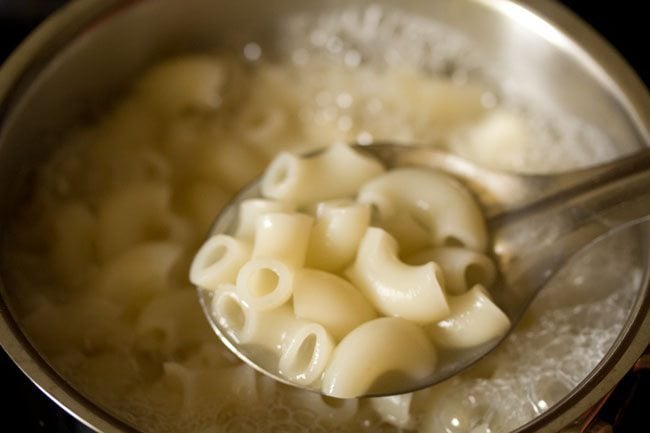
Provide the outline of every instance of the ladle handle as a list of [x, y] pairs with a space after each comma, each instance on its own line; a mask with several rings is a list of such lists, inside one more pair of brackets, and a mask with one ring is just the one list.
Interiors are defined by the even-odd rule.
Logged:
[[482, 166], [450, 152], [429, 147], [385, 145], [378, 143], [373, 145], [373, 153], [380, 155], [380, 159], [387, 163], [389, 167], [415, 165], [438, 168], [459, 179], [480, 196], [485, 215], [489, 219], [496, 219], [503, 214], [509, 214], [518, 209], [529, 208], [540, 204], [549, 199], [561, 200], [565, 194], [574, 194], [581, 190], [587, 190], [597, 185], [613, 179], [617, 179], [650, 167], [650, 147], [611, 162], [563, 174], [541, 175], [522, 175]]
[[496, 299], [508, 314], [519, 311], [533, 299], [539, 289], [576, 253], [588, 245], [620, 229], [650, 219], [650, 149], [645, 149], [635, 155], [601, 166], [558, 177], [551, 186], [556, 187], [552, 194], [547, 194], [540, 200], [518, 211], [500, 216], [490, 221], [495, 241], [494, 249], [502, 269], [509, 269], [504, 275], [506, 285], [517, 289], [517, 296], [508, 295], [508, 299]]

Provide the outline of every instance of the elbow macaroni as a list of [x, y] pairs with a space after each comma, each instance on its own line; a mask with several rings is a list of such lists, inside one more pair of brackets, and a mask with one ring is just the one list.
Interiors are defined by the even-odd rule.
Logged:
[[261, 185], [262, 194], [270, 198], [286, 201], [300, 206], [304, 206], [317, 202], [337, 198], [354, 196], [362, 184], [384, 171], [383, 166], [377, 161], [363, 157], [346, 145], [336, 143], [317, 155], [307, 158], [300, 157], [287, 152], [280, 153], [269, 166], [263, 177]]
[[127, 189], [120, 191], [109, 196], [99, 207], [96, 226], [97, 234], [97, 253], [101, 262], [105, 262], [143, 241], [149, 241], [164, 238], [175, 229], [174, 219], [170, 208], [171, 192], [168, 186], [154, 182], [144, 182]]
[[458, 295], [466, 292], [476, 284], [480, 284], [485, 287], [489, 287], [495, 282], [496, 276], [496, 270], [492, 261], [488, 256], [471, 250], [455, 247], [442, 247], [438, 248], [432, 248], [423, 250], [410, 256], [406, 257], [405, 261], [410, 264], [415, 265], [420, 265], [430, 262], [434, 262], [438, 264], [445, 270], [446, 292], [451, 295]]
[[448, 317], [430, 326], [429, 330], [432, 337], [435, 342], [445, 346], [459, 349], [473, 347], [501, 336], [505, 334], [510, 325], [510, 320], [489, 297], [487, 291], [481, 285], [476, 285], [466, 293], [456, 296], [449, 296], [450, 313]]
[[[235, 343], [246, 347], [245, 355], [266, 369], [275, 372], [293, 383], [320, 389], [324, 394], [339, 398], [349, 398], [369, 393], [390, 392], [397, 380], [416, 386], [435, 371], [437, 349], [473, 347], [505, 333], [510, 323], [479, 284], [490, 286], [497, 275], [490, 259], [482, 254], [488, 239], [480, 211], [467, 191], [441, 173], [416, 169], [401, 169], [385, 172], [379, 163], [344, 145], [335, 145], [314, 157], [304, 158], [286, 153], [279, 155], [267, 170], [261, 184], [262, 198], [242, 201], [235, 235], [219, 234], [210, 238], [198, 252], [192, 266], [192, 282], [214, 292], [210, 314]], [[394, 412], [404, 426], [408, 426], [408, 407], [396, 403]], [[400, 257], [400, 237], [408, 239], [404, 262]], [[379, 228], [371, 225], [371, 205], [376, 209]], [[316, 217], [295, 211], [313, 210]], [[451, 242], [463, 246], [447, 246]]]
[[211, 309], [214, 316], [219, 318], [219, 324], [237, 344], [262, 348], [273, 355], [260, 364], [277, 363], [279, 373], [291, 381], [304, 385], [309, 385], [320, 377], [328, 362], [334, 346], [334, 340], [327, 330], [320, 324], [303, 320], [295, 315], [290, 307], [286, 305], [277, 308], [262, 310], [249, 306], [237, 292], [234, 286], [225, 284], [213, 296]]
[[294, 267], [302, 267], [306, 259], [307, 250], [314, 217], [297, 213], [271, 213], [260, 216], [257, 220], [253, 252], [253, 258], [269, 258], [278, 260]]
[[459, 242], [463, 247], [478, 251], [485, 251], [487, 243], [487, 234], [481, 211], [468, 192], [452, 178], [438, 172], [411, 168], [400, 168], [384, 174], [365, 184], [358, 193], [358, 201], [374, 205], [378, 212], [379, 220], [388, 219], [403, 210], [412, 216], [415, 222], [426, 228], [434, 246], [444, 246]]
[[411, 430], [415, 427], [415, 420], [411, 412], [412, 401], [414, 396], [413, 393], [407, 393], [405, 394], [393, 395], [389, 396], [372, 398], [370, 402], [374, 409], [385, 421], [402, 429]]
[[370, 223], [370, 207], [353, 202], [337, 201], [321, 202], [317, 207], [316, 220], [311, 234], [307, 257], [308, 266], [333, 272], [340, 271], [353, 261], [359, 243]]
[[103, 296], [120, 304], [127, 305], [131, 304], [138, 300], [145, 300], [156, 294], [166, 291], [170, 286], [169, 277], [175, 263], [180, 259], [182, 247], [174, 242], [152, 242], [141, 244], [123, 253], [105, 264], [91, 282], [95, 291]]
[[285, 212], [293, 212], [295, 207], [285, 202], [262, 199], [247, 199], [242, 202], [239, 207], [238, 222], [235, 237], [241, 239], [252, 240], [254, 237], [258, 218], [263, 215], [271, 213]]
[[236, 284], [237, 290], [248, 305], [259, 310], [266, 310], [279, 307], [286, 303], [290, 299], [293, 292], [294, 280], [294, 268], [279, 260], [269, 259], [254, 259], [247, 262], [239, 271]]
[[430, 323], [441, 319], [450, 313], [441, 285], [442, 272], [438, 265], [432, 262], [419, 266], [409, 266], [400, 261], [397, 256], [397, 243], [393, 237], [382, 229], [372, 227], [367, 230], [359, 247], [355, 263], [344, 274], [354, 283], [380, 312], [387, 316], [401, 317], [420, 323]]
[[302, 385], [309, 385], [320, 378], [329, 361], [335, 345], [333, 338], [323, 326], [317, 323], [308, 323], [296, 328], [294, 332], [287, 333], [278, 366], [278, 372], [294, 383]]
[[190, 270], [190, 281], [194, 284], [205, 288], [216, 289], [219, 284], [235, 282], [239, 270], [250, 257], [251, 253], [251, 249], [247, 242], [222, 234], [213, 236], [200, 248], [193, 261]]
[[331, 361], [324, 374], [322, 388], [324, 393], [339, 398], [351, 398], [370, 392], [390, 391], [396, 377], [389, 378], [384, 384], [381, 379], [386, 379], [391, 374], [396, 375], [398, 380], [416, 385], [435, 370], [436, 355], [433, 345], [424, 332], [422, 328], [405, 319], [393, 317], [383, 317], [366, 322], [347, 335], [335, 349]]
[[377, 314], [372, 306], [359, 290], [346, 280], [331, 273], [313, 269], [302, 269], [296, 272], [293, 299], [293, 307], [297, 316], [319, 323], [326, 327], [338, 341], [352, 330], [361, 324], [376, 317]]

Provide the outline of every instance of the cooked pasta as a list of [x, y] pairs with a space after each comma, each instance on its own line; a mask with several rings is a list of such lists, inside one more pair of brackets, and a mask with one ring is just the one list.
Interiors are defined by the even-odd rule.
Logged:
[[244, 264], [238, 272], [236, 284], [237, 290], [241, 295], [245, 302], [253, 308], [259, 310], [266, 310], [276, 308], [281, 306], [291, 299], [294, 288], [295, 268], [288, 265], [283, 261], [271, 259], [252, 259]]
[[337, 340], [341, 339], [360, 324], [376, 317], [377, 313], [360, 291], [346, 280], [336, 275], [326, 272], [313, 269], [301, 269], [296, 274], [294, 279], [293, 308], [297, 316], [322, 324]]
[[194, 284], [204, 288], [215, 289], [221, 284], [235, 282], [240, 269], [251, 257], [251, 247], [246, 241], [237, 239], [227, 235], [222, 234], [218, 234], [213, 236], [207, 241], [203, 245], [196, 255], [192, 263], [190, 270], [190, 281]]
[[[553, 171], [597, 162], [617, 155], [616, 149], [583, 122], [572, 129], [526, 106], [529, 118], [475, 79], [480, 74], [462, 50], [462, 59], [448, 57], [449, 48], [465, 47], [448, 38], [450, 32], [420, 18], [372, 5], [312, 16], [308, 12], [277, 27], [280, 32], [301, 34], [272, 43], [282, 58], [276, 63], [264, 46], [261, 60], [243, 64], [234, 56], [194, 55], [166, 60], [145, 73], [106, 114], [62, 136], [61, 146], [34, 176], [33, 193], [3, 235], [3, 282], [27, 337], [59, 374], [91, 401], [139, 431], [161, 433], [323, 432], [352, 433], [363, 431], [390, 433], [401, 431], [470, 433], [474, 428], [501, 433], [515, 429], [565, 396], [603, 356], [620, 328], [631, 294], [642, 280], [633, 238], [607, 244], [617, 255], [593, 254], [555, 286], [500, 351], [460, 377], [407, 397], [379, 400], [330, 398], [279, 384], [242, 364], [225, 346], [221, 345], [192, 302], [195, 292], [187, 280], [192, 254], [198, 250], [218, 212], [241, 185], [280, 151], [308, 152], [336, 142], [370, 143], [376, 140], [441, 145], [485, 164], [531, 172]], [[407, 264], [411, 255], [436, 246], [424, 212], [382, 215], [370, 221], [398, 238], [400, 258]], [[280, 358], [283, 340], [277, 328], [260, 325], [264, 310], [245, 327], [238, 320], [250, 310], [234, 283], [211, 291], [214, 302], [223, 287], [231, 294], [222, 299], [236, 329], [249, 331]], [[249, 212], [243, 233], [233, 233], [253, 246], [258, 214], [306, 212], [315, 217], [307, 251], [307, 271], [319, 216], [317, 201], [274, 209], [240, 210], [240, 217]], [[295, 313], [296, 290], [280, 308], [289, 322], [314, 323], [337, 329], [338, 324], [327, 322], [312, 303], [305, 319]], [[440, 283], [454, 306], [456, 279], [443, 263]], [[601, 297], [574, 309], [587, 289]], [[489, 283], [472, 268], [466, 285]], [[610, 294], [609, 287], [622, 287], [616, 275], [627, 275], [626, 286]], [[335, 270], [338, 275], [356, 259], [356, 246], [352, 259]], [[355, 332], [336, 331], [335, 342]], [[356, 190], [343, 197], [356, 202]], [[437, 353], [446, 350], [440, 343], [433, 342]], [[338, 302], [333, 295], [322, 310]], [[573, 306], [561, 308], [568, 295]]]
[[405, 262], [414, 265], [421, 265], [432, 261], [438, 264], [444, 269], [445, 281], [445, 290], [447, 294], [458, 295], [467, 291], [476, 284], [480, 284], [486, 287], [490, 287], [495, 282], [496, 274], [496, 270], [493, 262], [489, 257], [481, 253], [464, 248], [454, 247], [440, 247], [436, 248], [428, 248], [405, 258]]
[[58, 305], [50, 301], [43, 301], [29, 314], [24, 318], [23, 325], [30, 336], [38, 341], [41, 348], [53, 357], [76, 351], [89, 355], [117, 349], [131, 340], [131, 334], [127, 323], [122, 316], [122, 307], [117, 303], [102, 297], [82, 296], [65, 305]]
[[331, 360], [324, 373], [322, 389], [326, 394], [340, 398], [351, 398], [371, 392], [380, 392], [384, 390], [390, 390], [395, 380], [416, 386], [435, 370], [436, 354], [433, 344], [426, 336], [422, 328], [407, 320], [400, 318], [383, 317], [366, 322], [353, 330], [334, 349]]
[[213, 312], [220, 314], [219, 318], [221, 323], [232, 338], [239, 344], [255, 344], [268, 350], [272, 353], [278, 354], [282, 351], [283, 340], [290, 330], [294, 330], [298, 327], [303, 325], [307, 322], [297, 319], [289, 307], [285, 306], [264, 311], [252, 308], [246, 304], [232, 287], [225, 284], [214, 293], [211, 307]]
[[359, 248], [355, 262], [346, 272], [346, 276], [358, 287], [379, 311], [388, 316], [401, 317], [419, 323], [430, 323], [441, 319], [449, 314], [449, 309], [442, 289], [443, 271], [436, 263], [431, 262], [418, 266], [408, 266], [397, 258], [397, 243], [391, 235], [382, 229], [371, 227], [366, 232]]
[[[234, 286], [225, 284], [221, 286], [213, 295], [211, 310], [219, 320], [219, 324], [237, 344], [250, 345], [264, 348], [278, 360], [278, 373], [297, 383], [308, 385], [319, 379], [321, 374], [328, 362], [334, 345], [333, 338], [322, 325], [296, 317], [288, 306], [266, 310], [251, 308], [240, 296]], [[269, 356], [267, 352], [264, 356]]]
[[193, 109], [214, 109], [222, 103], [221, 89], [227, 79], [228, 70], [225, 62], [208, 55], [198, 55], [178, 59], [174, 59], [163, 62], [156, 66], [142, 79], [137, 87], [137, 91], [143, 94], [146, 101], [150, 101], [154, 110], [161, 110], [165, 114], [171, 116]]
[[135, 329], [138, 347], [149, 352], [171, 355], [176, 354], [189, 347], [200, 346], [211, 331], [202, 319], [199, 305], [196, 298], [196, 294], [191, 290], [184, 290], [180, 291], [172, 290], [150, 300], [143, 308], [136, 320]]
[[[223, 374], [217, 374], [209, 369], [203, 368], [192, 368], [179, 362], [171, 361], [163, 364], [163, 374], [160, 381], [160, 385], [173, 388], [179, 398], [167, 408], [177, 415], [181, 414], [192, 408], [200, 407], [204, 408], [212, 406], [209, 402], [221, 400], [239, 401], [249, 403], [255, 403], [259, 397], [256, 381], [256, 373], [245, 365], [234, 365], [223, 368]], [[214, 395], [215, 390], [222, 390], [219, 396]]]
[[261, 189], [264, 196], [275, 199], [279, 199], [302, 206], [330, 199], [353, 196], [364, 182], [382, 172], [384, 168], [378, 161], [362, 156], [348, 146], [341, 144], [334, 144], [321, 153], [310, 157], [302, 157], [286, 152], [281, 153], [269, 166], [261, 182]]
[[466, 293], [448, 297], [450, 312], [449, 316], [431, 326], [429, 330], [435, 342], [446, 347], [461, 348], [473, 347], [496, 338], [504, 336], [510, 326], [510, 320], [494, 303], [489, 297], [485, 289], [481, 285], [476, 285]]
[[235, 234], [237, 238], [248, 240], [253, 240], [255, 234], [258, 217], [270, 213], [293, 212], [296, 208], [287, 202], [264, 199], [248, 199], [241, 202], [239, 206], [237, 226]]
[[[342, 355], [339, 350], [351, 351], [355, 347], [364, 347], [360, 335], [377, 340], [379, 332], [396, 335], [386, 324], [368, 326], [383, 317], [401, 318], [416, 327], [434, 351], [433, 343], [447, 347], [474, 346], [504, 333], [509, 322], [504, 314], [491, 304], [501, 315], [496, 319], [476, 302], [464, 301], [463, 295], [454, 296], [455, 310], [451, 310], [448, 295], [464, 293], [476, 280], [489, 286], [494, 280], [495, 270], [488, 257], [471, 249], [455, 247], [428, 248], [410, 257], [418, 265], [409, 265], [400, 259], [398, 241], [384, 229], [371, 226], [371, 205], [378, 209], [379, 217], [400, 214], [412, 215], [421, 209], [426, 215], [427, 246], [450, 239], [460, 239], [473, 248], [484, 248], [486, 234], [480, 212], [466, 191], [445, 176], [420, 169], [377, 170], [373, 178], [362, 172], [352, 184], [343, 172], [345, 187], [337, 192], [343, 196], [331, 197], [338, 190], [315, 191], [313, 200], [304, 195], [299, 199], [303, 211], [315, 213], [315, 218], [306, 213], [295, 212], [296, 191], [283, 195], [263, 183], [273, 180], [275, 168], [289, 158], [295, 164], [314, 163], [309, 171], [330, 170], [339, 165], [344, 168], [361, 157], [349, 146], [337, 143], [311, 159], [283, 153], [274, 160], [262, 181], [262, 198], [245, 201], [239, 205], [238, 238], [220, 234], [208, 240], [196, 255], [190, 273], [192, 280], [204, 289], [224, 287], [214, 299], [212, 312], [214, 320], [238, 341], [254, 345], [258, 339], [246, 339], [246, 327], [261, 323], [275, 334], [285, 333], [277, 364], [249, 351], [246, 356], [299, 385], [310, 386], [337, 397], [355, 397], [373, 388], [388, 390], [393, 367], [413, 380], [421, 380], [427, 375], [411, 366], [421, 365], [411, 351], [397, 351], [382, 371], [364, 369], [362, 360], [350, 366], [351, 372], [343, 371], [353, 355]], [[248, 249], [234, 265], [218, 273], [219, 265], [229, 257], [224, 251], [224, 242], [245, 244], [253, 234], [252, 259], [245, 261]], [[315, 179], [293, 179], [294, 188], [314, 188], [301, 184]], [[334, 384], [350, 381], [353, 376], [356, 384], [346, 388]], [[363, 356], [371, 356], [374, 343], [370, 343]], [[481, 320], [486, 320], [486, 329], [476, 330]], [[362, 167], [373, 166], [369, 160], [363, 159]], [[399, 188], [415, 188], [399, 194]], [[321, 181], [335, 182], [334, 178], [316, 180]], [[230, 285], [236, 273], [236, 286]], [[463, 340], [463, 333], [473, 333]]]
[[307, 215], [296, 213], [289, 214], [285, 213], [268, 213], [260, 216], [257, 220], [252, 258], [265, 258], [278, 260], [292, 267], [302, 267], [305, 262], [313, 221], [313, 217]]
[[291, 404], [298, 409], [304, 409], [314, 414], [317, 420], [325, 420], [329, 423], [336, 425], [344, 424], [358, 415], [359, 409], [359, 399], [338, 399], [331, 397], [325, 396], [319, 393], [307, 392], [303, 392], [292, 395]]
[[231, 284], [223, 284], [218, 287], [212, 295], [212, 299], [210, 307], [212, 315], [217, 318], [220, 326], [235, 342], [243, 344], [249, 340], [250, 328], [252, 320], [250, 308], [242, 299], [241, 295], [237, 291], [235, 286]]
[[145, 182], [115, 193], [106, 198], [102, 203], [98, 211], [97, 222], [97, 251], [100, 260], [105, 261], [110, 259], [141, 242], [151, 240], [164, 239], [169, 237], [183, 239], [183, 224], [172, 213], [170, 208], [171, 192], [168, 186], [158, 183]]
[[[205, 177], [215, 179], [217, 183], [231, 191], [236, 191], [239, 186], [247, 183], [263, 172], [265, 165], [265, 159], [260, 156], [256, 151], [243, 144], [234, 144], [225, 142], [218, 145], [210, 147], [206, 154], [201, 157], [197, 164], [196, 170], [204, 174]], [[242, 167], [238, 162], [243, 160], [247, 161], [246, 167]]]
[[363, 186], [359, 192], [358, 201], [372, 205], [377, 209], [380, 221], [385, 218], [389, 219], [401, 210], [406, 210], [418, 224], [422, 225], [429, 234], [431, 246], [451, 246], [458, 244], [476, 251], [484, 252], [487, 244], [487, 234], [481, 211], [469, 193], [457, 181], [439, 172], [409, 168], [403, 168], [391, 171], [374, 179]]
[[318, 380], [329, 362], [332, 351], [335, 346], [333, 338], [322, 325], [315, 323], [306, 323], [285, 335], [280, 359], [278, 363], [278, 372], [286, 378], [295, 383], [302, 385], [309, 385]]
[[179, 260], [181, 253], [181, 246], [173, 242], [152, 242], [150, 243], [143, 243], [121, 254], [105, 264], [92, 278], [90, 283], [94, 291], [104, 297], [127, 306], [137, 305], [153, 296], [161, 295], [172, 287], [170, 276], [173, 267]]
[[384, 420], [402, 429], [413, 429], [415, 426], [415, 420], [411, 413], [411, 403], [414, 397], [413, 393], [406, 393], [397, 395], [382, 397], [371, 398], [371, 404]]
[[357, 249], [362, 237], [370, 223], [370, 207], [353, 202], [349, 203], [344, 201], [328, 201], [318, 204], [316, 220], [311, 234], [307, 257], [307, 266], [334, 272], [340, 271], [351, 263], [354, 259]]

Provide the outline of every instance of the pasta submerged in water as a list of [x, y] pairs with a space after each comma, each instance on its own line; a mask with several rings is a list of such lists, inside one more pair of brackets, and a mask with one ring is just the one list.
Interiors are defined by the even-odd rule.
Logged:
[[[486, 165], [531, 172], [550, 172], [612, 159], [621, 150], [592, 126], [508, 96], [505, 89], [480, 84], [500, 81], [477, 77], [471, 47], [456, 43], [453, 30], [426, 19], [374, 5], [295, 16], [277, 29], [277, 64], [265, 55], [253, 62], [209, 54], [167, 59], [147, 70], [104, 116], [63, 134], [60, 149], [34, 174], [33, 193], [3, 233], [2, 278], [27, 337], [67, 383], [138, 431], [157, 433], [242, 433], [261, 432], [339, 433], [416, 431], [420, 433], [502, 433], [515, 429], [552, 407], [587, 377], [615, 341], [643, 275], [636, 236], [622, 237], [595, 247], [564, 276], [553, 281], [537, 299], [528, 316], [505, 342], [484, 361], [452, 380], [412, 394], [376, 399], [335, 399], [280, 384], [242, 364], [219, 342], [201, 313], [195, 290], [187, 278], [190, 263], [222, 206], [249, 181], [261, 174], [270, 156], [285, 150], [306, 152], [305, 142], [319, 149], [333, 142], [389, 141], [440, 145]], [[282, 349], [282, 336], [265, 322], [280, 317], [297, 330], [307, 322], [320, 324], [333, 337], [330, 359], [356, 363], [334, 346], [361, 325], [361, 339], [374, 338], [386, 319], [342, 274], [349, 268], [370, 222], [371, 203], [323, 198], [323, 205], [308, 205], [313, 221], [304, 266], [288, 278], [308, 281], [312, 290], [292, 290], [293, 313], [289, 308], [253, 311], [237, 291], [237, 268], [252, 255], [258, 215], [296, 212], [296, 205], [264, 199], [248, 201], [240, 210], [242, 224], [234, 235], [243, 242], [214, 241], [221, 245], [205, 263], [224, 254], [223, 267], [204, 268], [203, 278], [228, 275], [217, 304], [239, 338], [268, 342], [271, 350]], [[455, 245], [426, 248], [432, 240], [424, 214], [376, 214], [373, 224], [397, 236], [401, 261], [414, 266], [434, 261], [444, 270], [449, 312], [446, 328], [423, 325], [428, 340], [433, 333], [447, 345], [468, 343], [453, 337], [456, 305], [474, 305], [483, 295], [469, 290], [477, 284], [490, 285], [495, 272], [482, 254]], [[270, 288], [274, 273], [262, 266], [253, 276], [261, 295]], [[324, 354], [330, 340], [316, 328], [308, 328], [307, 346], [321, 339]], [[282, 271], [277, 258], [266, 256], [262, 265]], [[413, 335], [409, 321], [392, 335]], [[386, 364], [398, 361], [386, 355]]]
[[[348, 398], [391, 390], [395, 380], [401, 380], [403, 385], [416, 387], [435, 371], [436, 348], [468, 349], [504, 335], [511, 323], [505, 314], [492, 302], [486, 289], [494, 280], [494, 264], [483, 254], [488, 237], [480, 211], [468, 192], [448, 176], [428, 169], [405, 168], [386, 171], [377, 160], [360, 154], [348, 145], [336, 144], [313, 156], [305, 157], [283, 152], [270, 164], [261, 181], [262, 198], [242, 201], [235, 235], [219, 233], [208, 239], [195, 256], [190, 276], [192, 282], [207, 291], [214, 291], [210, 313], [236, 343], [246, 345], [247, 357], [296, 384], [316, 388], [333, 397]], [[416, 265], [407, 264], [399, 258], [399, 234], [371, 225], [371, 206], [376, 210], [378, 224], [400, 213], [417, 215], [429, 234], [424, 250], [413, 255]], [[474, 265], [481, 279], [467, 271]], [[446, 247], [449, 242], [460, 243], [460, 247]], [[316, 218], [306, 213], [316, 208]], [[250, 234], [253, 217], [255, 228], [252, 238]], [[265, 329], [252, 337], [254, 329]]]

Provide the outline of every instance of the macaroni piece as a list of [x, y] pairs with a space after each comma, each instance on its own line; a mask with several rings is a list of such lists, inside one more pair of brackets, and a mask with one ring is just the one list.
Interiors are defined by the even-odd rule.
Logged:
[[[459, 244], [466, 248], [481, 252], [485, 251], [487, 243], [487, 234], [481, 211], [469, 193], [458, 182], [443, 174], [429, 170], [421, 170], [409, 168], [403, 168], [391, 171], [370, 181], [359, 192], [358, 201], [375, 206], [378, 211], [380, 223], [384, 219], [389, 219], [400, 211], [405, 210], [428, 232], [433, 244], [437, 246]], [[400, 237], [398, 232], [395, 237]]]
[[423, 250], [405, 258], [405, 262], [412, 265], [421, 265], [432, 261], [439, 264], [445, 271], [445, 293], [453, 295], [458, 295], [466, 292], [476, 284], [480, 284], [486, 287], [490, 287], [495, 282], [496, 276], [496, 270], [494, 264], [490, 258], [484, 254], [463, 248], [453, 247], [437, 247]]
[[[340, 398], [350, 398], [374, 391], [390, 391], [392, 386], [400, 382], [400, 387], [407, 383], [415, 386], [435, 370], [436, 353], [433, 345], [424, 332], [422, 328], [407, 320], [397, 317], [382, 317], [364, 323], [348, 334], [334, 350], [331, 361], [324, 372], [322, 390], [325, 394]], [[397, 377], [389, 377], [390, 373]]]
[[252, 259], [245, 264], [240, 270], [237, 277], [236, 287], [245, 302], [252, 307], [259, 310], [266, 310], [276, 308], [281, 306], [291, 298], [294, 286], [295, 268], [288, 264], [280, 260], [270, 259]]
[[267, 258], [276, 259], [293, 267], [302, 267], [305, 263], [309, 239], [313, 223], [313, 217], [297, 213], [290, 214], [282, 213], [271, 213], [260, 216], [257, 221], [252, 258]]
[[481, 285], [476, 285], [466, 293], [448, 298], [449, 306], [451, 311], [448, 317], [430, 326], [429, 331], [434, 341], [447, 347], [460, 348], [466, 348], [473, 347], [504, 335], [510, 327], [510, 320], [490, 299], [486, 290]]
[[371, 227], [366, 232], [359, 248], [355, 263], [344, 273], [364, 294], [381, 313], [388, 316], [402, 317], [418, 323], [427, 323], [439, 320], [448, 315], [449, 309], [442, 288], [443, 274], [439, 266], [432, 261], [420, 266], [409, 266], [399, 260], [397, 254], [398, 245], [394, 238], [383, 229]]
[[364, 182], [382, 172], [383, 168], [379, 162], [363, 157], [344, 144], [335, 144], [317, 156], [310, 158], [302, 158], [287, 152], [282, 152], [269, 166], [263, 178], [261, 185], [262, 194], [267, 197], [294, 203], [299, 206], [303, 206], [330, 199], [353, 196]]
[[268, 213], [289, 212], [293, 212], [295, 207], [286, 202], [263, 199], [248, 199], [241, 202], [239, 206], [237, 228], [235, 233], [235, 237], [251, 241], [254, 238], [258, 217]]
[[126, 305], [130, 305], [166, 291], [170, 288], [168, 278], [172, 268], [179, 259], [182, 251], [181, 246], [172, 242], [153, 242], [141, 244], [123, 253], [105, 264], [90, 281], [94, 291], [111, 300]]
[[298, 328], [293, 332], [287, 334], [283, 343], [282, 354], [278, 363], [278, 372], [286, 378], [295, 383], [302, 385], [309, 385], [318, 380], [328, 364], [335, 345], [333, 338], [323, 326], [314, 321]]
[[97, 250], [100, 260], [108, 260], [125, 251], [140, 242], [165, 237], [175, 229], [174, 224], [175, 220], [170, 210], [170, 191], [168, 187], [157, 183], [143, 183], [110, 195], [101, 205], [98, 211], [97, 224]]
[[258, 310], [247, 305], [230, 285], [225, 285], [216, 291], [213, 297], [212, 308], [213, 313], [223, 314], [220, 319], [231, 336], [239, 344], [254, 344], [269, 350], [277, 352], [282, 350], [286, 336], [308, 323], [297, 318], [288, 306], [266, 310]]
[[413, 429], [415, 426], [415, 421], [411, 414], [411, 406], [414, 395], [410, 393], [396, 395], [372, 398], [371, 403], [377, 412], [380, 413], [385, 420], [398, 427], [404, 429]]
[[303, 320], [295, 315], [288, 306], [264, 310], [252, 307], [240, 297], [234, 286], [226, 284], [220, 287], [213, 296], [211, 310], [230, 337], [238, 344], [260, 347], [280, 355], [277, 361], [279, 373], [291, 381], [307, 386], [319, 378], [328, 362], [334, 345], [334, 339], [323, 326], [317, 323]]
[[[484, 247], [486, 234], [477, 206], [470, 201], [469, 194], [443, 175], [415, 169], [400, 169], [386, 172], [378, 168], [376, 177], [350, 182], [347, 173], [341, 173], [345, 187], [339, 191], [345, 196], [332, 200], [332, 190], [315, 189], [316, 197], [329, 200], [320, 202], [301, 195], [301, 205], [310, 204], [317, 218], [293, 211], [296, 195], [244, 201], [238, 208], [248, 213], [239, 217], [238, 232], [247, 238], [251, 235], [252, 217], [256, 218], [252, 258], [244, 263], [247, 254], [246, 241], [221, 234], [209, 239], [197, 254], [192, 269], [221, 269], [228, 265], [221, 278], [209, 279], [208, 289], [223, 287], [213, 300], [212, 315], [238, 343], [258, 344], [272, 354], [247, 349], [246, 356], [297, 384], [321, 389], [326, 394], [340, 398], [356, 397], [368, 392], [387, 391], [396, 378], [416, 384], [425, 379], [434, 369], [435, 345], [455, 348], [475, 346], [506, 333], [510, 321], [478, 286], [468, 292], [466, 287], [477, 279], [489, 286], [495, 278], [495, 267], [485, 255], [463, 247], [441, 247], [447, 238], [461, 239], [472, 247]], [[379, 216], [421, 210], [427, 214], [428, 231], [439, 233], [429, 237], [428, 248], [410, 257], [419, 265], [409, 265], [399, 260], [397, 240], [384, 229], [371, 226], [370, 203], [378, 207]], [[338, 144], [314, 156], [304, 158], [283, 153], [270, 166], [262, 180], [262, 186], [278, 181], [277, 167], [290, 160], [294, 166], [313, 166], [311, 170], [331, 170], [329, 182], [334, 182], [333, 171], [335, 166], [374, 167], [373, 163], [350, 147]], [[239, 269], [231, 268], [226, 243], [239, 252]], [[190, 273], [191, 282], [200, 286], [204, 273]], [[398, 189], [404, 187], [416, 189], [398, 194]], [[265, 213], [284, 207], [291, 211]], [[301, 185], [303, 193], [312, 185]], [[472, 215], [460, 216], [466, 209]], [[231, 284], [236, 271], [236, 286]]]
[[362, 323], [375, 318], [377, 314], [372, 306], [359, 290], [343, 278], [331, 273], [313, 269], [302, 269], [297, 271], [294, 281], [293, 306], [296, 315], [307, 320], [323, 324], [337, 340], [341, 340], [347, 334]]
[[214, 291], [210, 308], [212, 313], [213, 317], [218, 318], [218, 322], [221, 328], [236, 342], [240, 344], [244, 344], [252, 340], [253, 329], [251, 324], [254, 323], [253, 313], [247, 304], [243, 300], [233, 284], [223, 284]]
[[370, 223], [370, 207], [359, 203], [342, 201], [329, 201], [318, 204], [316, 220], [311, 234], [307, 256], [307, 262], [308, 266], [333, 272], [340, 271], [354, 260], [355, 254], [362, 237]]
[[138, 85], [137, 91], [150, 101], [153, 107], [167, 115], [174, 115], [181, 111], [194, 108], [209, 109], [218, 107], [221, 103], [220, 90], [226, 82], [228, 73], [226, 64], [213, 56], [205, 55], [198, 55], [189, 58], [169, 60], [154, 67]]
[[335, 425], [343, 424], [349, 421], [359, 414], [359, 399], [337, 399], [325, 396], [319, 393], [307, 392], [295, 394], [291, 400], [291, 404], [299, 410], [306, 409], [311, 413], [315, 414], [317, 420], [322, 420]]
[[216, 289], [220, 284], [227, 283], [234, 283], [241, 267], [251, 258], [251, 246], [245, 241], [221, 234], [217, 234], [206, 241], [196, 255], [192, 263], [190, 270], [190, 279], [203, 288]]
[[138, 347], [146, 351], [158, 349], [170, 356], [174, 355], [175, 349], [184, 345], [189, 346], [200, 345], [208, 333], [206, 328], [200, 323], [203, 319], [195, 314], [196, 310], [196, 293], [192, 290], [184, 290], [182, 291], [169, 291], [150, 300], [143, 308], [135, 325], [135, 330]]

